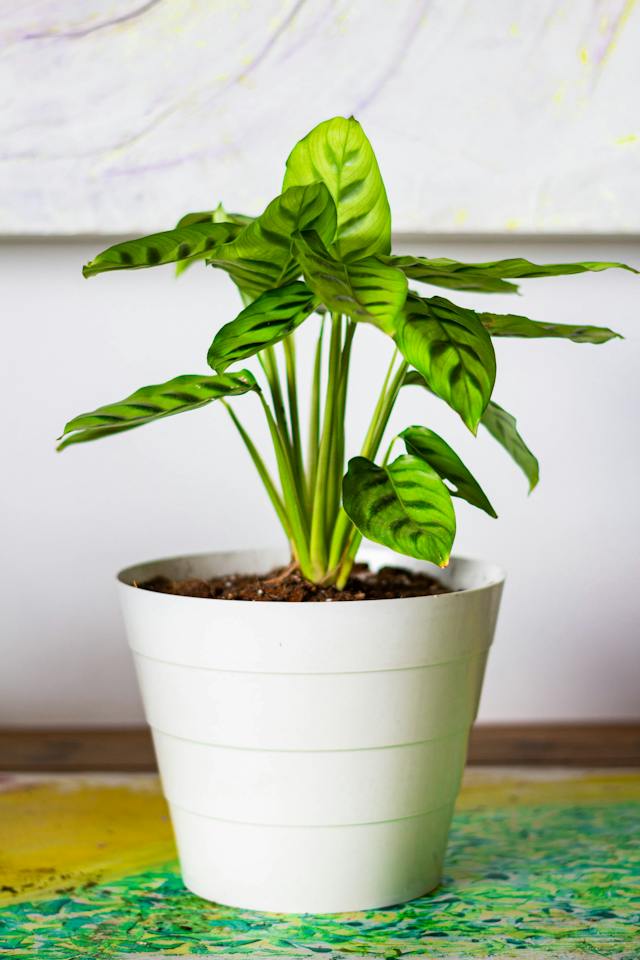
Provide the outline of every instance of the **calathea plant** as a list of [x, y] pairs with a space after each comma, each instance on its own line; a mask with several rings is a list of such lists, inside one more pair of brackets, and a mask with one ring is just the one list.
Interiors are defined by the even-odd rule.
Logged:
[[[309, 581], [345, 586], [362, 536], [410, 556], [446, 566], [457, 529], [452, 497], [460, 497], [494, 517], [496, 513], [481, 486], [445, 440], [426, 426], [414, 425], [402, 430], [385, 450], [381, 445], [399, 391], [416, 384], [454, 409], [474, 435], [481, 425], [501, 444], [525, 473], [531, 490], [538, 481], [538, 463], [518, 432], [515, 419], [491, 398], [497, 369], [492, 337], [566, 338], [578, 343], [603, 343], [618, 335], [608, 328], [536, 322], [520, 315], [476, 312], [437, 294], [425, 293], [424, 286], [476, 293], [515, 293], [517, 279], [598, 271], [624, 264], [596, 262], [538, 265], [519, 258], [483, 263], [463, 263], [443, 258], [391, 254], [391, 216], [385, 189], [372, 147], [356, 119], [337, 117], [318, 125], [294, 147], [287, 161], [282, 192], [255, 218], [226, 213], [223, 209], [186, 214], [175, 229], [111, 246], [83, 268], [86, 278], [107, 271], [177, 264], [178, 273], [196, 261], [226, 272], [238, 288], [245, 308], [215, 334], [206, 359], [213, 373], [181, 375], [165, 383], [143, 387], [121, 401], [75, 417], [66, 426], [58, 448], [104, 437], [220, 400], [244, 442], [290, 544], [293, 562]], [[351, 352], [361, 323], [371, 324], [392, 341], [392, 355], [359, 452], [345, 467], [345, 424]], [[314, 324], [317, 344], [310, 382], [310, 420], [305, 444], [300, 423], [295, 332], [305, 322]], [[272, 474], [229, 400], [240, 395], [253, 395], [262, 408], [275, 456], [278, 476]], [[255, 356], [259, 377], [242, 365]]]

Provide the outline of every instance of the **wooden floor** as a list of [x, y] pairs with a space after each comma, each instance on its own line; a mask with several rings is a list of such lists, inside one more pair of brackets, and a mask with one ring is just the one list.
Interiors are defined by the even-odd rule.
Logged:
[[[640, 767], [640, 723], [578, 723], [574, 724], [478, 724], [472, 732], [468, 760], [471, 765], [554, 765], [580, 767]], [[150, 735], [147, 727], [111, 728], [90, 729], [14, 728], [0, 729], [0, 770], [17, 772], [154, 771], [156, 767]]]

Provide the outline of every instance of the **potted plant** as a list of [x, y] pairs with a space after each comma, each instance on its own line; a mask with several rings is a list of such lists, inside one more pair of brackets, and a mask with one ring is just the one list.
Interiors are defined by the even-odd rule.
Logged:
[[[122, 603], [187, 887], [206, 898], [242, 907], [291, 912], [331, 912], [379, 907], [419, 896], [437, 885], [504, 578], [491, 563], [450, 558], [456, 525], [452, 498], [459, 496], [495, 518], [495, 511], [479, 483], [446, 441], [425, 425], [410, 425], [385, 442], [389, 420], [400, 391], [413, 384], [452, 407], [474, 435], [481, 425], [505, 448], [535, 487], [539, 465], [517, 430], [515, 419], [492, 399], [496, 368], [492, 337], [558, 337], [600, 344], [618, 335], [607, 328], [540, 323], [518, 315], [475, 312], [423, 287], [505, 294], [517, 291], [514, 280], [602, 270], [622, 263], [536, 264], [520, 258], [472, 264], [437, 258], [392, 255], [390, 208], [373, 150], [357, 120], [337, 117], [320, 124], [295, 146], [286, 163], [283, 191], [255, 219], [217, 210], [186, 214], [173, 230], [114, 245], [85, 266], [84, 275], [176, 263], [178, 273], [197, 261], [226, 272], [240, 292], [245, 308], [214, 335], [207, 358], [211, 373], [182, 375], [75, 418], [66, 425], [59, 450], [220, 401], [246, 446], [285, 534], [287, 548], [183, 557], [138, 565], [118, 575]], [[372, 417], [358, 455], [344, 462], [350, 356], [361, 323], [371, 324], [392, 342], [388, 372], [372, 396]], [[318, 345], [308, 379], [310, 420], [305, 443], [300, 418], [295, 332], [304, 322], [313, 326]], [[230, 402], [240, 395], [261, 405], [276, 467], [270, 468]], [[389, 564], [390, 550], [403, 555], [403, 570]], [[359, 550], [363, 538], [380, 546]]]

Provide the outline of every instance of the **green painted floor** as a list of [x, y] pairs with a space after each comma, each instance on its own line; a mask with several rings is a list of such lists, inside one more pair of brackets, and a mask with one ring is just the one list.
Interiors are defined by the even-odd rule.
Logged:
[[442, 886], [428, 896], [391, 909], [327, 917], [258, 914], [209, 904], [186, 892], [180, 880], [166, 812], [156, 778], [144, 775], [114, 776], [5, 777], [0, 786], [0, 957], [52, 960], [187, 956], [322, 957], [326, 960], [349, 957], [497, 958], [640, 958], [640, 772], [595, 771], [587, 773], [551, 770], [532, 772], [510, 769], [468, 771], [456, 812]]

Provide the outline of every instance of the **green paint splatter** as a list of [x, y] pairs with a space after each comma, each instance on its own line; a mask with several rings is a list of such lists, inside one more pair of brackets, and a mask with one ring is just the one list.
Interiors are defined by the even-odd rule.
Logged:
[[451, 958], [596, 956], [631, 960], [638, 957], [637, 926], [640, 920], [640, 845], [637, 835], [638, 806], [633, 801], [600, 805], [532, 805], [464, 810], [455, 817], [442, 887], [430, 895], [395, 908], [371, 912], [320, 917], [259, 914], [209, 904], [188, 893], [182, 885], [176, 864], [39, 902], [19, 903], [0, 910], [0, 957], [99, 960], [125, 954], [162, 954], [172, 956], [220, 954], [293, 958], [331, 952], [382, 958], [423, 957]]

